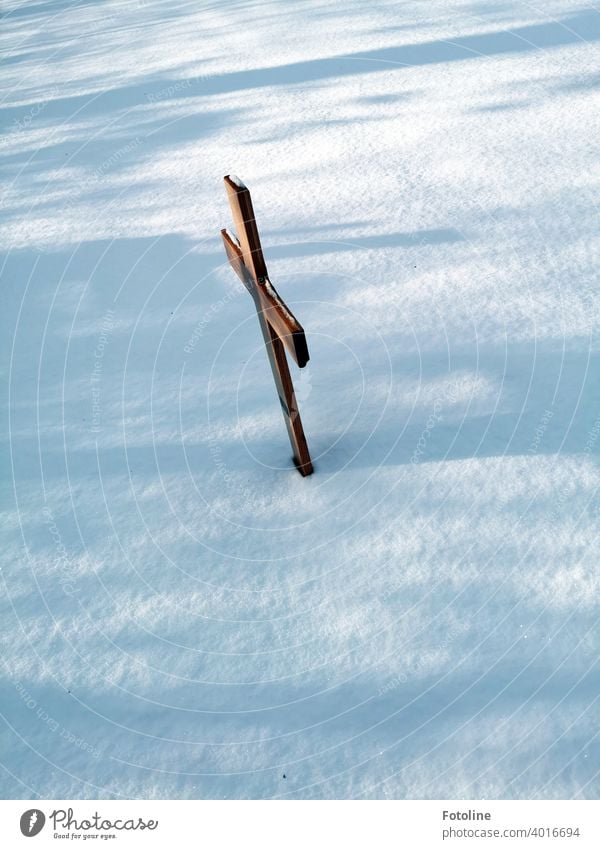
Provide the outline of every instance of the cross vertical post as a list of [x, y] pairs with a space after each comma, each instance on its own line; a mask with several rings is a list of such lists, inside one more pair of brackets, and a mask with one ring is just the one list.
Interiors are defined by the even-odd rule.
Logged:
[[220, 231], [230, 264], [253, 298], [293, 452], [294, 462], [301, 475], [306, 476], [314, 472], [299, 412], [291, 376], [286, 357], [286, 349], [300, 368], [306, 367], [309, 357], [304, 330], [270, 283], [260, 241], [249, 190], [238, 178], [228, 174], [224, 180], [237, 236], [224, 229]]

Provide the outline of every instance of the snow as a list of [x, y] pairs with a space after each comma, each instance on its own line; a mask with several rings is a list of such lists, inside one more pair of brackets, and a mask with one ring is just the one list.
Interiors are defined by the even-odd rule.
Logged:
[[230, 181], [234, 183], [237, 187], [242, 188], [242, 189], [247, 188], [243, 181], [238, 177], [234, 175], [229, 175], [229, 177]]
[[[205, 4], [127, 0], [28, 3], [6, 0], [2, 17], [3, 83], [2, 333], [4, 498], [1, 591], [2, 669], [0, 791], [4, 798], [399, 798], [598, 798], [598, 458], [599, 444], [597, 153], [600, 14], [569, 2], [315, 2]], [[316, 474], [304, 479], [295, 471], [252, 301], [227, 263], [218, 232], [231, 221], [222, 176], [234, 168], [250, 186], [271, 279], [308, 334], [310, 366], [292, 371]]]
[[236, 234], [224, 227], [226, 234], [231, 241], [239, 247], [241, 248], [241, 246]]

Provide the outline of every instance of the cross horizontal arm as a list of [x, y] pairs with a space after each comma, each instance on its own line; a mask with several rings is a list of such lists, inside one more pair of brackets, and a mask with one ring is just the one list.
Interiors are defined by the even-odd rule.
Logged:
[[257, 289], [262, 311], [269, 323], [274, 329], [282, 340], [288, 351], [300, 368], [305, 367], [309, 360], [308, 348], [303, 328], [291, 313], [268, 279], [268, 277], [259, 282]]
[[[246, 262], [242, 245], [244, 241], [223, 229], [221, 233], [227, 256], [233, 269], [255, 299], [256, 308], [262, 312], [264, 316], [281, 338], [286, 348], [299, 367], [303, 368], [309, 361], [308, 349], [304, 330], [272, 285], [266, 275], [266, 266], [260, 252], [261, 260], [265, 275], [255, 279]], [[236, 208], [235, 204], [241, 193], [236, 189], [232, 211]], [[260, 241], [257, 248], [260, 250]]]

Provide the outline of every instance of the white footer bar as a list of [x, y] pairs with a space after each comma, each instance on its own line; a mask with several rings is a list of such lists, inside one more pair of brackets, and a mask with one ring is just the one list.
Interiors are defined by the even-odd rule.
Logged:
[[573, 849], [598, 849], [600, 845], [600, 805], [594, 801], [300, 801], [88, 801], [12, 801], [0, 801], [0, 844], [3, 848], [75, 844], [89, 846], [142, 847], [230, 849], [355, 849], [422, 849], [464, 846], [515, 849], [542, 847], [569, 847]]

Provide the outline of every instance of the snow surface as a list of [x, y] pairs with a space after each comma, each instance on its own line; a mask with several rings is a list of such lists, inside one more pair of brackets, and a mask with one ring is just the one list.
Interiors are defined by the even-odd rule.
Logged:
[[[597, 156], [600, 14], [588, 5], [562, 0], [535, 4], [495, 0], [379, 2], [245, 2], [5, 0], [0, 31], [3, 54], [2, 373], [6, 380], [1, 598], [2, 668], [0, 790], [4, 797], [582, 798], [599, 795], [597, 550], [599, 417]], [[294, 469], [252, 301], [227, 264], [218, 231], [231, 223], [222, 176], [242, 172], [252, 192], [270, 276], [306, 330], [312, 362], [293, 374], [316, 473], [304, 480]]]

